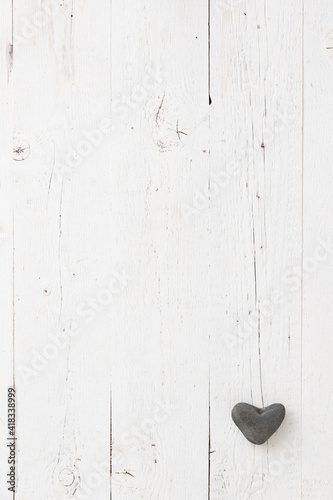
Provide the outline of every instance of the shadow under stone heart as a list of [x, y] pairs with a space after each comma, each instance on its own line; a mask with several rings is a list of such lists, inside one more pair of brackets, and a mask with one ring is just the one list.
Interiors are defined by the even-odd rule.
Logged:
[[283, 422], [285, 415], [285, 407], [281, 404], [274, 404], [264, 408], [260, 409], [246, 403], [237, 403], [232, 410], [232, 418], [234, 422], [244, 435], [251, 443], [259, 445], [265, 443], [277, 430]]

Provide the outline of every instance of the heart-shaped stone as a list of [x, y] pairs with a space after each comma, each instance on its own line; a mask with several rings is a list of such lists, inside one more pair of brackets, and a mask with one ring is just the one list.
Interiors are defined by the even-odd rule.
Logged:
[[232, 418], [234, 422], [244, 435], [251, 443], [259, 445], [264, 443], [277, 431], [284, 419], [285, 415], [285, 407], [281, 404], [274, 404], [264, 408], [260, 409], [246, 403], [237, 403], [232, 410]]

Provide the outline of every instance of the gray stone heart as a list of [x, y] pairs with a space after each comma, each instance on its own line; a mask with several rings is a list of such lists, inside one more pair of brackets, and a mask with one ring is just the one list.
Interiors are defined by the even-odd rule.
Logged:
[[281, 404], [274, 404], [262, 409], [257, 408], [249, 404], [243, 403], [237, 403], [232, 410], [232, 418], [234, 422], [244, 435], [251, 443], [259, 445], [264, 443], [277, 431], [284, 419], [285, 415], [285, 407]]

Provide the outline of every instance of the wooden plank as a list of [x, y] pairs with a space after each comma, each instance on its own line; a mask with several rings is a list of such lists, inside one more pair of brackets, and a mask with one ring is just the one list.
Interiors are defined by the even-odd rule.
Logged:
[[303, 277], [304, 286], [303, 299], [303, 342], [302, 357], [303, 363], [302, 398], [303, 467], [302, 471], [303, 499], [321, 498], [329, 500], [333, 488], [331, 471], [333, 466], [333, 460], [330, 445], [333, 439], [332, 420], [332, 393], [331, 382], [333, 375], [332, 365], [333, 345], [331, 332], [333, 327], [332, 300], [332, 279], [333, 275], [332, 256], [332, 142], [330, 136], [333, 111], [332, 90], [333, 79], [332, 48], [333, 7], [330, 1], [314, 2], [304, 1], [304, 232]]
[[[109, 354], [112, 325], [109, 312], [105, 307], [95, 313], [95, 322], [88, 322], [93, 306], [87, 304], [108, 286], [117, 258], [112, 249], [113, 236], [108, 189], [110, 182], [110, 155], [107, 140], [100, 144], [97, 135], [91, 136], [102, 120], [110, 117], [110, 6], [107, 0], [100, 1], [98, 9], [89, 1], [59, 3], [51, 0], [43, 6], [36, 0], [29, 2], [15, 0], [14, 5], [14, 53], [13, 84], [15, 101], [14, 110], [14, 126], [17, 146], [29, 147], [29, 157], [19, 149], [17, 153], [20, 157], [15, 166], [14, 216], [15, 224], [15, 349], [19, 406], [18, 427], [18, 467], [17, 497], [41, 499], [82, 498], [89, 492], [89, 498], [110, 498], [109, 458], [110, 438], [110, 377]], [[101, 477], [101, 464], [106, 464], [106, 471]]]
[[14, 326], [13, 315], [13, 222], [12, 191], [13, 187], [12, 180], [12, 123], [11, 116], [12, 96], [11, 92], [12, 48], [12, 2], [8, 0], [1, 5], [0, 32], [0, 73], [1, 77], [0, 94], [0, 106], [1, 110], [0, 121], [0, 238], [0, 271], [1, 275], [0, 286], [0, 296], [1, 300], [0, 317], [1, 330], [0, 365], [1, 394], [0, 401], [0, 438], [2, 445], [0, 451], [0, 497], [5, 500], [11, 499], [13, 494], [7, 489], [11, 486], [6, 482], [11, 480], [7, 475], [14, 464], [8, 464], [10, 449], [6, 446], [9, 442], [7, 399], [8, 388], [15, 385], [14, 363], [13, 356], [13, 332]]
[[198, 0], [165, 2], [153, 0], [126, 3], [114, 0], [112, 11], [112, 73], [113, 119], [118, 135], [112, 135], [113, 165], [118, 181], [115, 187], [113, 213], [117, 214], [118, 226], [116, 240], [133, 277], [124, 301], [120, 302], [115, 319], [117, 334], [112, 346], [112, 415], [113, 455], [112, 494], [117, 500], [149, 498], [207, 498], [208, 482], [208, 334], [207, 330], [208, 294], [207, 228], [200, 218], [191, 226], [184, 215], [186, 208], [191, 202], [194, 188], [206, 182], [208, 172], [208, 110], [208, 17], [207, 4]]
[[[210, 208], [201, 214], [209, 220], [210, 235], [211, 293], [210, 391], [211, 438], [210, 499], [300, 498], [301, 456], [293, 451], [301, 446], [301, 356], [301, 312], [300, 285], [292, 292], [288, 285], [293, 266], [301, 263], [302, 237], [301, 233], [302, 139], [301, 131], [302, 89], [302, 2], [257, 2], [249, 4], [212, 1], [211, 28], [211, 149]], [[241, 400], [261, 407], [277, 402], [285, 404], [288, 414], [278, 434], [272, 437], [267, 444], [259, 447], [248, 443], [234, 425], [230, 417], [231, 408]]]

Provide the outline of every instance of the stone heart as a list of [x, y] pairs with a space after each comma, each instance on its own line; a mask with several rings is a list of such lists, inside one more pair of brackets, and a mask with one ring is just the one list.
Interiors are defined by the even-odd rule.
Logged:
[[274, 404], [265, 408], [260, 409], [245, 403], [237, 403], [232, 410], [232, 418], [234, 422], [244, 435], [251, 443], [259, 445], [265, 443], [276, 431], [280, 426], [284, 419], [285, 415], [285, 407], [281, 404]]

